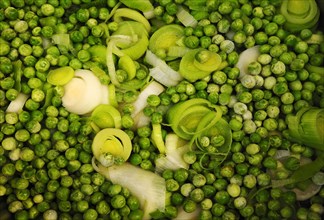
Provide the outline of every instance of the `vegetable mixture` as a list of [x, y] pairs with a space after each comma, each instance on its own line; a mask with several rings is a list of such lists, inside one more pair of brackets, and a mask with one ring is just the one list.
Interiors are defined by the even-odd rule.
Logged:
[[324, 213], [324, 52], [323, 17], [323, 2], [311, 0], [64, 0], [0, 0], [0, 219], [88, 220], [101, 219], [127, 219], [131, 220], [150, 219], [254, 219], [321, 219]]

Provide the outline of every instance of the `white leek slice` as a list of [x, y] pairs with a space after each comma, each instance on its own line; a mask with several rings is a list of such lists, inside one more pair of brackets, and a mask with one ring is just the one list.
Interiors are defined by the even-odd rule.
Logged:
[[150, 121], [151, 121], [150, 117], [146, 116], [143, 111], [140, 111], [140, 112], [136, 114], [133, 118], [134, 122], [134, 127], [137, 128], [143, 127], [149, 125]]
[[15, 100], [11, 101], [6, 110], [6, 112], [12, 112], [19, 113], [23, 108], [29, 96], [23, 93], [19, 93]]
[[182, 139], [175, 134], [174, 133], [170, 133], [166, 135], [165, 142], [166, 155], [160, 157], [155, 161], [156, 165], [156, 170], [158, 173], [162, 173], [163, 171], [167, 169], [176, 170], [180, 168], [183, 168], [188, 169], [190, 165], [186, 163], [183, 159], [183, 155], [190, 150], [188, 142]]
[[178, 9], [178, 13], [177, 11], [176, 16], [181, 23], [186, 27], [193, 27], [197, 26], [198, 22], [190, 13], [183, 8], [184, 7], [179, 6]]
[[166, 73], [170, 79], [177, 81], [179, 81], [183, 79], [181, 75], [176, 71], [171, 68], [166, 62], [155, 55], [152, 51], [148, 50], [146, 52], [145, 60], [146, 62], [154, 67], [159, 67], [162, 71]]
[[169, 87], [170, 86], [176, 86], [178, 83], [178, 81], [171, 79], [167, 73], [162, 71], [162, 70], [159, 66], [155, 66], [157, 67], [151, 68], [149, 70], [149, 74], [158, 82], [164, 85], [165, 86]]
[[162, 85], [155, 81], [152, 81], [141, 91], [136, 100], [133, 104], [134, 108], [134, 110], [132, 114], [133, 117], [143, 110], [147, 104], [147, 98], [151, 95], [157, 95], [161, 94], [164, 90], [165, 89]]
[[82, 115], [90, 112], [97, 106], [101, 103], [102, 99], [102, 87], [100, 82], [98, 78], [89, 70], [75, 70], [75, 77], [68, 83], [64, 86], [65, 93], [62, 98], [62, 105], [69, 111], [73, 113]]
[[143, 219], [150, 219], [149, 214], [157, 210], [164, 212], [165, 206], [166, 195], [166, 191], [165, 180], [159, 175], [130, 164], [128, 163], [124, 163], [121, 165], [114, 165], [107, 168], [100, 164], [96, 165], [93, 159], [93, 166], [95, 170], [103, 175], [114, 184], [118, 184], [126, 188], [135, 196], [139, 199], [141, 206], [144, 211], [144, 215]]
[[259, 50], [259, 46], [255, 46], [245, 50], [241, 53], [240, 53], [238, 61], [236, 64], [236, 67], [240, 69], [240, 74], [239, 78], [241, 78], [246, 75], [248, 74], [248, 66], [251, 62], [256, 61], [260, 54]]

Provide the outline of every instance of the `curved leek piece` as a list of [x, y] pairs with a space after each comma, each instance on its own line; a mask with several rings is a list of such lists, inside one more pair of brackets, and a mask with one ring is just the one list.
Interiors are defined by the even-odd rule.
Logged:
[[158, 95], [162, 93], [165, 89], [162, 85], [157, 82], [153, 81], [151, 81], [140, 93], [137, 98], [133, 104], [134, 108], [134, 110], [132, 113], [132, 117], [134, 117], [140, 112], [144, 109], [147, 104], [147, 98], [151, 95]]
[[[114, 21], [118, 22], [119, 23], [123, 21], [122, 17], [123, 17], [137, 21], [137, 22], [143, 24], [145, 28], [148, 33], [150, 32], [151, 28], [151, 26], [147, 19], [140, 13], [137, 11], [132, 9], [126, 8], [120, 8], [116, 10], [113, 17]], [[132, 2], [134, 2], [133, 0]]]
[[205, 99], [195, 98], [196, 99], [191, 99], [187, 101], [178, 103], [170, 108], [167, 113], [166, 116], [167, 121], [171, 127], [175, 134], [176, 134], [181, 138], [185, 140], [190, 140], [194, 136], [196, 131], [197, 131], [197, 127], [201, 120], [205, 115], [211, 111], [211, 103]]
[[136, 66], [134, 61], [127, 55], [123, 55], [125, 56], [121, 56], [118, 61], [118, 67], [121, 69], [126, 71], [129, 80], [133, 79], [136, 75]]
[[69, 111], [73, 113], [82, 115], [86, 114], [90, 112], [97, 106], [102, 102], [105, 90], [103, 88], [98, 78], [94, 75], [92, 71], [88, 70], [84, 70], [80, 69], [75, 71], [74, 76], [68, 83], [64, 85], [64, 94], [62, 98], [62, 105]]
[[181, 60], [179, 68], [179, 72], [183, 77], [184, 78], [191, 82], [194, 82], [207, 76], [211, 74], [211, 72], [217, 70], [219, 67], [222, 61], [221, 57], [216, 53], [207, 50], [201, 49], [194, 49], [196, 50], [192, 50], [185, 54]]
[[152, 124], [152, 130], [151, 139], [153, 143], [158, 149], [161, 154], [164, 154], [166, 151], [165, 143], [164, 143], [162, 135], [162, 129], [161, 124]]
[[23, 108], [26, 102], [29, 97], [29, 96], [23, 93], [19, 93], [15, 100], [11, 101], [6, 110], [6, 112], [12, 112], [19, 113]]
[[120, 2], [121, 2], [129, 8], [135, 9], [140, 11], [143, 12], [144, 16], [148, 19], [153, 17], [154, 15], [154, 11], [153, 13], [154, 8], [152, 4], [149, 0], [135, 0], [137, 1], [131, 0], [120, 0]]
[[95, 170], [103, 175], [114, 184], [118, 184], [128, 189], [131, 193], [139, 199], [141, 207], [144, 211], [144, 215], [142, 219], [150, 219], [150, 213], [158, 210], [164, 213], [166, 202], [166, 190], [165, 179], [157, 174], [133, 165], [128, 163], [124, 163], [120, 165], [114, 165], [109, 167], [105, 167], [100, 164], [97, 165], [93, 159], [92, 164]]
[[47, 76], [47, 82], [48, 82], [53, 85], [60, 86], [67, 84], [74, 76], [74, 72], [75, 72], [73, 68], [68, 66], [64, 66], [66, 67], [61, 67], [56, 69], [50, 70]]
[[95, 108], [91, 114], [91, 121], [95, 123], [100, 129], [107, 128], [121, 128], [121, 115], [119, 111], [114, 107], [110, 105], [106, 104], [100, 104]]
[[103, 165], [107, 167], [116, 164], [121, 164], [128, 160], [132, 150], [132, 144], [129, 136], [122, 130], [115, 128], [106, 128], [99, 131], [95, 136], [93, 140], [92, 147], [92, 151], [95, 158]]
[[306, 0], [302, 1], [298, 0], [283, 0], [280, 9], [281, 14], [287, 19], [286, 23], [284, 24], [286, 29], [292, 32], [297, 32], [307, 28], [311, 28], [310, 29], [315, 27], [319, 19], [320, 13], [320, 11], [315, 0]]
[[296, 116], [289, 116], [286, 118], [289, 130], [289, 134], [292, 141], [298, 142], [308, 146], [319, 150], [324, 151], [324, 109], [315, 108], [313, 107], [308, 107], [302, 109], [297, 112]]
[[172, 133], [168, 133], [165, 138], [165, 155], [158, 157], [155, 161], [156, 166], [156, 170], [158, 173], [162, 173], [163, 171], [167, 169], [176, 170], [180, 168], [183, 168], [188, 169], [190, 165], [186, 163], [183, 159], [183, 155], [190, 150], [188, 143], [188, 141], [186, 141], [178, 137], [176, 134]]
[[148, 46], [151, 51], [155, 54], [164, 54], [165, 58], [160, 57], [165, 60], [172, 60], [177, 58], [178, 57], [171, 56], [167, 56], [168, 54], [168, 49], [173, 46], [179, 46], [178, 44], [179, 40], [183, 38], [184, 36], [184, 29], [182, 26], [175, 24], [169, 24], [171, 25], [167, 25], [163, 26], [153, 33], [151, 37], [150, 36], [149, 46]]

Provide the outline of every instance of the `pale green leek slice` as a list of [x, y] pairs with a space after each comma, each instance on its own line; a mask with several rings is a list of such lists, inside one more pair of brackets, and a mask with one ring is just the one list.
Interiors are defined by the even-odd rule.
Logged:
[[116, 10], [113, 17], [114, 21], [118, 22], [119, 23], [123, 21], [122, 17], [124, 17], [130, 19], [131, 19], [140, 23], [143, 24], [147, 32], [149, 33], [151, 29], [151, 26], [149, 22], [142, 14], [135, 10], [127, 8], [120, 8]]
[[179, 68], [179, 72], [182, 76], [184, 78], [191, 82], [194, 82], [200, 79], [202, 79], [210, 75], [211, 71], [205, 71], [198, 68], [194, 63], [195, 57], [197, 52], [201, 51], [201, 49], [194, 49], [196, 50], [192, 50], [185, 54], [186, 55], [182, 57]]
[[125, 56], [120, 57], [118, 61], [118, 67], [121, 69], [126, 71], [128, 76], [128, 80], [129, 80], [133, 79], [136, 75], [136, 66], [134, 61], [127, 55], [123, 55]]
[[211, 111], [212, 106], [208, 100], [198, 98], [194, 98], [183, 102], [178, 103], [169, 109], [166, 114], [166, 118], [168, 123], [171, 127], [175, 134], [176, 134], [181, 138], [185, 140], [190, 140], [194, 136], [197, 131], [197, 127], [201, 120], [207, 113]]
[[203, 71], [207, 71], [211, 72], [217, 70], [219, 67], [222, 61], [222, 59], [219, 54], [207, 50], [203, 50], [203, 49], [196, 53], [194, 61], [194, 65], [199, 69]]
[[303, 108], [297, 112], [296, 116], [291, 116], [287, 117], [289, 132], [291, 140], [297, 142], [304, 144], [308, 146], [319, 150], [324, 151], [324, 109], [321, 109], [313, 107]]
[[119, 23], [118, 28], [112, 35], [110, 40], [109, 43], [114, 42], [114, 46], [115, 45], [119, 48], [122, 53], [127, 55], [129, 56], [134, 60], [136, 60], [143, 56], [149, 44], [148, 36], [148, 32], [143, 24], [135, 21], [123, 21]]
[[[169, 48], [173, 46], [177, 46], [177, 42], [184, 37], [184, 29], [182, 26], [175, 24], [169, 24], [171, 25], [167, 25], [163, 26], [154, 32], [150, 38], [149, 43], [149, 49], [155, 54], [161, 53], [163, 50], [163, 52], [166, 56], [168, 53]], [[176, 56], [167, 56], [163, 59], [166, 60], [171, 60], [177, 58]]]
[[67, 84], [74, 76], [74, 70], [72, 67], [66, 66], [65, 67], [61, 67], [56, 69], [50, 70], [47, 76], [47, 80], [50, 84], [58, 86], [61, 86]]
[[152, 124], [152, 130], [151, 139], [153, 143], [157, 148], [161, 154], [165, 154], [166, 153], [166, 149], [162, 134], [162, 128], [161, 124]]
[[287, 21], [284, 25], [287, 30], [293, 32], [297, 32], [304, 29], [309, 28], [313, 28], [317, 23], [319, 19], [320, 13], [320, 11], [315, 0], [299, 1], [301, 0], [285, 0], [284, 2], [283, 0], [280, 9], [281, 14], [285, 17]]
[[112, 105], [104, 104], [100, 104], [95, 108], [91, 114], [91, 121], [95, 123], [100, 129], [107, 128], [121, 128], [121, 115], [119, 111], [114, 107]]
[[129, 136], [122, 130], [115, 128], [106, 128], [104, 129], [99, 131], [95, 136], [93, 140], [92, 147], [92, 151], [95, 158], [103, 164], [107, 164], [107, 161], [104, 160], [110, 157], [106, 157], [107, 155], [111, 155], [113, 156], [113, 160], [121, 159], [125, 161], [128, 159], [131, 153], [132, 149], [132, 144]]

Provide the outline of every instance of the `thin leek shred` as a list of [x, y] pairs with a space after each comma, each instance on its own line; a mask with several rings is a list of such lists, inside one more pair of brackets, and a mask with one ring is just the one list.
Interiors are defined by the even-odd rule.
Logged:
[[145, 60], [146, 62], [154, 67], [159, 67], [164, 74], [163, 75], [165, 79], [162, 79], [166, 82], [168, 78], [171, 82], [175, 81], [178, 82], [182, 80], [183, 78], [179, 73], [171, 68], [166, 62], [155, 55], [152, 51], [148, 50], [146, 52]]
[[105, 167], [100, 164], [96, 165], [94, 161], [92, 163], [95, 170], [103, 175], [114, 184], [118, 184], [126, 188], [135, 196], [140, 200], [141, 207], [144, 211], [144, 215], [143, 220], [150, 219], [150, 213], [158, 210], [164, 213], [166, 196], [166, 191], [165, 180], [159, 175], [132, 165], [128, 163], [124, 163], [121, 165], [114, 165], [109, 167]]
[[151, 95], [158, 95], [164, 91], [165, 90], [163, 86], [157, 82], [153, 81], [152, 81], [141, 91], [136, 100], [133, 104], [134, 108], [134, 112], [133, 110], [132, 115], [133, 117], [143, 110], [147, 104], [147, 98]]
[[176, 86], [178, 83], [179, 82], [172, 79], [170, 79], [169, 74], [165, 72], [158, 66], [149, 69], [149, 74], [158, 82], [162, 84], [167, 87], [172, 86]]
[[284, 2], [283, 0], [280, 9], [281, 14], [285, 17], [287, 21], [286, 21], [284, 25], [286, 29], [292, 32], [297, 32], [307, 28], [311, 29], [315, 27], [316, 27], [317, 24], [320, 16], [320, 10], [317, 6], [317, 4], [315, 0], [300, 1], [301, 0], [285, 0]]
[[180, 5], [178, 8], [178, 11], [176, 15], [180, 22], [186, 27], [196, 27], [198, 23], [198, 21], [187, 11], [182, 7]]

